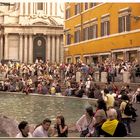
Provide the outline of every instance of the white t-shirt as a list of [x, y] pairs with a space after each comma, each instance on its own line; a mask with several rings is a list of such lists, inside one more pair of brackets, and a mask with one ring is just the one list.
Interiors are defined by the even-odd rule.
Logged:
[[[23, 136], [21, 132], [17, 134], [16, 137], [17, 138], [23, 138]], [[29, 131], [28, 136], [29, 139], [30, 137], [31, 139], [32, 135]], [[25, 138], [26, 138], [26, 137], [25, 136]]]
[[48, 137], [48, 132], [47, 131], [43, 129], [42, 125], [38, 127], [34, 130], [33, 135], [33, 137]]
[[90, 133], [93, 134], [94, 132], [94, 125], [96, 122], [95, 118], [93, 117], [91, 122], [89, 124], [87, 121], [85, 113], [84, 115], [82, 115], [80, 119], [76, 122], [76, 127], [79, 132], [80, 132], [87, 129], [88, 126], [88, 128]]
[[91, 81], [86, 81], [86, 83], [85, 84], [87, 89], [90, 88]]

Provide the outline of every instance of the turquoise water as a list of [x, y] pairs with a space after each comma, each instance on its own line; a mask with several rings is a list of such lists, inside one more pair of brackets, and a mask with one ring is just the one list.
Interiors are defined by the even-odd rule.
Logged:
[[29, 95], [13, 93], [0, 93], [0, 113], [2, 114], [18, 121], [26, 120], [27, 121], [31, 124], [36, 124], [41, 123], [44, 118], [49, 118], [54, 122], [55, 119], [57, 114], [62, 114], [65, 118], [66, 122], [68, 125], [75, 124], [75, 123], [81, 116], [84, 112], [85, 107], [89, 105], [95, 106], [95, 101], [93, 100], [82, 100], [78, 98], [60, 97], [51, 96], [37, 95]]

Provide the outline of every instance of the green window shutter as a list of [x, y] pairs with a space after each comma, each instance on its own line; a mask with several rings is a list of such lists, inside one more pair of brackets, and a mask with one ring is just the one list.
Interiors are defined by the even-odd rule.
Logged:
[[119, 17], [118, 20], [118, 31], [119, 33], [122, 32], [122, 17]]
[[126, 31], [130, 31], [130, 21], [131, 23], [130, 19], [130, 15], [127, 15], [126, 18]]
[[83, 42], [85, 39], [85, 27], [83, 30]]
[[96, 23], [95, 27], [96, 25], [96, 38], [98, 38], [98, 25]]
[[107, 21], [107, 35], [110, 35], [110, 23], [111, 22]]
[[104, 36], [104, 23], [102, 21], [101, 26], [101, 36]]

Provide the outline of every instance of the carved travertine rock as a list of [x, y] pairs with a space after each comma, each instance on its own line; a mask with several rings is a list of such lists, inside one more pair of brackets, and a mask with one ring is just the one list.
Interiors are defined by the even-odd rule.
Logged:
[[15, 137], [18, 132], [19, 132], [18, 127], [18, 123], [14, 120], [13, 120], [10, 118], [6, 116], [2, 115], [0, 115], [0, 136], [7, 137]]

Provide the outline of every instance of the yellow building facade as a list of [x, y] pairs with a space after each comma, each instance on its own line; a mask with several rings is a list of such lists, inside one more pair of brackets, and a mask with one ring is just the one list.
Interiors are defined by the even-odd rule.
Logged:
[[140, 63], [140, 9], [140, 3], [65, 3], [65, 13], [64, 36], [65, 34], [64, 43], [64, 50], [65, 62], [71, 62], [76, 63], [79, 59], [87, 63], [93, 63], [102, 62], [108, 58], [110, 58], [115, 61], [121, 60], [134, 62], [133, 61]]

